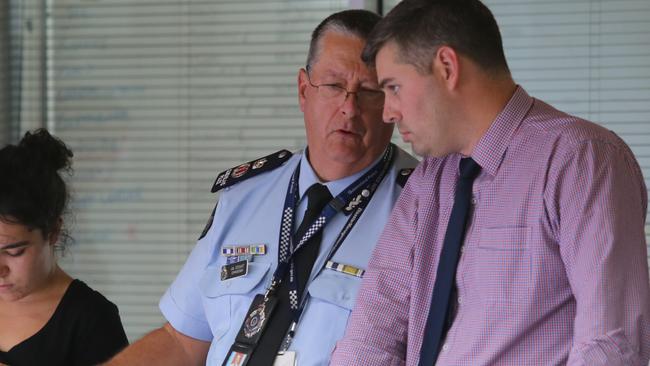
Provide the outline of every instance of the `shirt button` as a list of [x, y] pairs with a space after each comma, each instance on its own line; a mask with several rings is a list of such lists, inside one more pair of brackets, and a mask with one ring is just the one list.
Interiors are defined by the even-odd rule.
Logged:
[[458, 303], [461, 304], [462, 304], [463, 300], [463, 298], [459, 296], [458, 299]]
[[474, 196], [471, 200], [472, 205], [476, 205], [478, 203], [478, 199], [475, 197]]
[[444, 344], [442, 348], [443, 353], [444, 352], [447, 352], [449, 350], [449, 346], [448, 344]]

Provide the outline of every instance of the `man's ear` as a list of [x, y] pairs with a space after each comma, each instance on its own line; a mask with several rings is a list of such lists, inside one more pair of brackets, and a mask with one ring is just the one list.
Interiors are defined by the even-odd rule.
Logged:
[[305, 112], [305, 107], [306, 99], [305, 92], [308, 86], [310, 86], [306, 70], [304, 68], [300, 68], [298, 75], [298, 92], [299, 102], [300, 108], [303, 113]]
[[436, 52], [432, 64], [432, 71], [446, 86], [449, 91], [454, 90], [458, 84], [460, 68], [460, 61], [458, 53], [452, 48], [448, 46], [440, 46]]

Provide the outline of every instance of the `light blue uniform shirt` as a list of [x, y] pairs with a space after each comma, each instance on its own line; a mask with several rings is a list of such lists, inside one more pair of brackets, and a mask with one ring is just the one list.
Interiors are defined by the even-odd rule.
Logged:
[[[164, 316], [177, 331], [193, 338], [211, 342], [206, 365], [221, 365], [241, 326], [247, 311], [255, 295], [263, 293], [269, 284], [277, 264], [280, 222], [288, 185], [296, 166], [300, 161], [299, 193], [301, 197], [295, 222], [299, 224], [306, 209], [305, 191], [314, 183], [319, 181], [304, 154], [295, 154], [282, 166], [227, 187], [221, 192], [212, 225], [205, 236], [199, 240], [180, 272], [160, 301], [160, 308]], [[361, 281], [360, 277], [324, 268], [326, 260], [339, 233], [349, 218], [339, 212], [324, 228], [321, 246], [307, 289], [309, 297], [289, 350], [297, 352], [297, 362], [299, 366], [327, 365], [336, 341], [342, 337]], [[333, 257], [334, 262], [365, 269], [373, 249], [402, 188], [395, 181], [401, 169], [414, 167], [418, 161], [397, 147], [394, 163], [375, 193], [363, 214]], [[248, 273], [244, 276], [221, 281], [221, 269], [227, 258], [221, 255], [221, 246], [242, 246], [266, 243], [267, 251], [266, 255], [256, 255], [249, 264]], [[335, 181], [324, 183], [334, 197], [367, 171], [368, 168], [351, 176]]]

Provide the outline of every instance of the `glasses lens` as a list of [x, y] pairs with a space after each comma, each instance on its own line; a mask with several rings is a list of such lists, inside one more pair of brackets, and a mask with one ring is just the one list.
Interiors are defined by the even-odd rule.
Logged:
[[318, 86], [318, 90], [321, 95], [326, 98], [337, 98], [342, 96], [343, 95], [347, 94], [346, 90], [336, 85], [325, 84], [323, 85]]

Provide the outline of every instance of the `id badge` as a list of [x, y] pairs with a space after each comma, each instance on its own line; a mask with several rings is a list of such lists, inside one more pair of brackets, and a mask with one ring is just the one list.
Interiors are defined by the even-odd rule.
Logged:
[[273, 366], [295, 366], [297, 365], [296, 352], [294, 351], [286, 351], [282, 352], [279, 352], [274, 362]]
[[274, 296], [265, 297], [262, 293], [255, 296], [255, 297], [245, 317], [244, 321], [236, 338], [236, 343], [252, 345], [256, 345], [270, 318], [277, 303], [277, 298]]
[[231, 347], [226, 357], [222, 366], [245, 366], [248, 362], [253, 349], [247, 345], [235, 343]]

